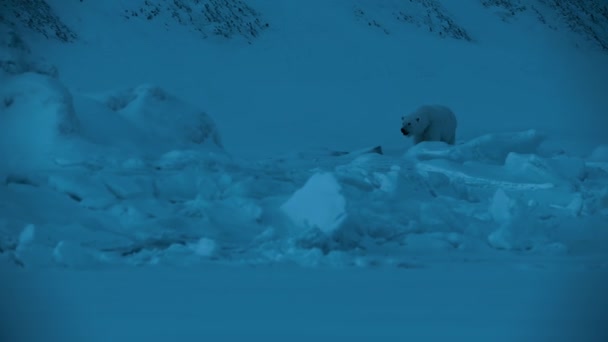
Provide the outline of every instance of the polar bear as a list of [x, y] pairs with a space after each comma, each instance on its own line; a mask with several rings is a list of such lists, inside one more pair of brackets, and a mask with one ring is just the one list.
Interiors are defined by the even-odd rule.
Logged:
[[424, 141], [442, 141], [448, 144], [453, 145], [455, 141], [457, 122], [455, 115], [448, 107], [440, 105], [425, 105], [420, 107], [412, 113], [402, 117], [402, 122], [401, 133], [406, 136], [410, 136], [414, 138], [414, 145]]

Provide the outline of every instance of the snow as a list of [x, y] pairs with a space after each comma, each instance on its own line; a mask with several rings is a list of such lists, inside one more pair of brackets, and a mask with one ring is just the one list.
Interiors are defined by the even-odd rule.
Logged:
[[[602, 287], [608, 278], [608, 162], [605, 109], [608, 103], [598, 89], [607, 88], [606, 55], [581, 45], [575, 50], [558, 31], [541, 25], [530, 11], [505, 20], [474, 0], [453, 3], [446, 1], [269, 2], [249, 0], [246, 22], [260, 18], [260, 32], [239, 34], [237, 28], [195, 17], [192, 25], [177, 22], [165, 8], [151, 19], [124, 14], [148, 6], [145, 2], [81, 2], [47, 1], [78, 37], [69, 45], [23, 29], [18, 34], [0, 31], [0, 258], [2, 317], [9, 321], [57, 319], [32, 332], [17, 328], [0, 332], [1, 340], [35, 339], [35, 334], [67, 340], [262, 339], [266, 340], [346, 338], [350, 339], [579, 340], [598, 336], [608, 302]], [[414, 146], [398, 132], [400, 116], [425, 103], [444, 103], [454, 109], [459, 121], [456, 145], [425, 141]], [[447, 17], [425, 19], [426, 6]], [[212, 34], [214, 26], [228, 30], [230, 39]], [[238, 13], [220, 11], [218, 15], [239, 21]], [[179, 0], [166, 8], [180, 10]]]
[[[298, 341], [341, 339], [352, 341], [387, 340], [422, 340], [439, 341], [452, 338], [465, 341], [566, 340], [600, 341], [606, 336], [601, 317], [605, 317], [606, 307], [593, 304], [606, 301], [602, 283], [607, 279], [592, 272], [570, 270], [567, 265], [560, 271], [537, 269], [533, 271], [520, 268], [495, 269], [483, 264], [467, 267], [439, 266], [435, 269], [419, 268], [384, 269], [314, 270], [281, 266], [247, 267], [226, 267], [210, 266], [203, 270], [185, 272], [174, 267], [160, 266], [153, 268], [121, 268], [111, 272], [104, 270], [87, 271], [43, 270], [37, 273], [12, 271], [2, 274], [11, 277], [12, 282], [0, 284], [3, 303], [0, 314], [8, 325], [3, 334], [14, 341], [53, 340], [70, 341], [151, 341], [205, 339], [232, 341], [255, 338], [271, 341], [291, 340]], [[36, 322], [37, 330], [23, 327], [23, 321]], [[13, 303], [19, 303], [19, 309], [10, 311]]]

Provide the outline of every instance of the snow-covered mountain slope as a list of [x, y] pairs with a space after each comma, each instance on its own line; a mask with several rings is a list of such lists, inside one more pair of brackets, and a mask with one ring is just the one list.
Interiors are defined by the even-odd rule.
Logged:
[[0, 22], [3, 26], [7, 26], [13, 28], [30, 30], [38, 33], [44, 36], [45, 38], [56, 39], [63, 42], [69, 42], [74, 41], [78, 37], [75, 31], [69, 27], [65, 25], [61, 18], [55, 12], [46, 0], [30, 0], [26, 1], [16, 0], [5, 0], [0, 5]]
[[[270, 156], [279, 152], [329, 146], [341, 149], [355, 149], [362, 145], [404, 145], [397, 127], [400, 115], [423, 103], [443, 103], [452, 107], [460, 118], [459, 137], [465, 139], [490, 132], [535, 129], [546, 131], [578, 148], [577, 152], [588, 152], [605, 137], [607, 99], [602, 94], [608, 78], [608, 55], [602, 51], [606, 29], [605, 6], [600, 2], [537, 1], [525, 4], [515, 1], [365, 1], [323, 1], [279, 3], [223, 0], [219, 1], [103, 1], [48, 1], [57, 17], [79, 37], [74, 43], [66, 44], [25, 34], [33, 50], [57, 66], [67, 87], [77, 92], [100, 91], [136, 86], [146, 83], [159, 85], [212, 114], [224, 137], [225, 146], [230, 152], [244, 156]], [[566, 9], [571, 7], [578, 9], [564, 16]]]

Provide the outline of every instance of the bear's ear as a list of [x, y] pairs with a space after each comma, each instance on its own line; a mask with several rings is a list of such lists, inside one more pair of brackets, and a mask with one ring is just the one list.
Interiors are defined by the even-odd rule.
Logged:
[[416, 121], [419, 122], [420, 120], [420, 118], [416, 118]]

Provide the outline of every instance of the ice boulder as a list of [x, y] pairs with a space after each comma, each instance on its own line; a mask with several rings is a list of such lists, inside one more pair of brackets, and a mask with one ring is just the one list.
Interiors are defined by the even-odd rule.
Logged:
[[82, 269], [86, 269], [97, 265], [105, 261], [103, 255], [97, 251], [83, 246], [79, 243], [70, 241], [59, 241], [52, 252], [52, 258], [55, 263], [64, 267]]
[[151, 85], [142, 85], [134, 88], [102, 95], [96, 97], [100, 100], [112, 111], [122, 116], [155, 140], [159, 145], [164, 146], [169, 150], [179, 148], [206, 145], [221, 147], [221, 140], [214, 121], [203, 111], [194, 106], [180, 100], [159, 87]]
[[8, 77], [0, 84], [0, 153], [3, 162], [10, 168], [38, 165], [45, 160], [61, 140], [76, 133], [79, 129], [79, 122], [75, 113], [71, 94], [57, 79], [44, 75], [30, 72]]
[[535, 181], [549, 182], [553, 184], [575, 184], [581, 181], [585, 175], [585, 163], [583, 159], [565, 156], [556, 156], [552, 158], [545, 158], [530, 154], [509, 153], [505, 161], [504, 167], [506, 171], [515, 176], [519, 176], [524, 179]]
[[32, 224], [28, 224], [23, 230], [19, 236], [18, 241], [18, 243], [16, 247], [16, 251], [18, 252], [23, 249], [27, 248], [27, 245], [31, 244], [35, 237], [35, 226]]
[[589, 157], [589, 160], [593, 162], [608, 162], [608, 145], [602, 145], [598, 146], [594, 149]]
[[282, 211], [289, 217], [294, 224], [301, 228], [308, 229], [312, 229], [316, 228], [325, 233], [332, 233], [341, 226], [347, 216], [346, 209], [346, 200], [341, 192], [341, 187], [334, 175], [330, 173], [318, 173], [315, 174], [281, 206]]
[[550, 239], [547, 226], [543, 225], [538, 219], [538, 213], [535, 213], [536, 205], [530, 202], [526, 205], [519, 199], [510, 197], [504, 190], [498, 189], [491, 200], [488, 211], [497, 228], [492, 231], [487, 237], [488, 244], [495, 249], [517, 251], [526, 251], [543, 249], [549, 244], [554, 243]]
[[190, 247], [195, 254], [204, 257], [209, 257], [214, 255], [217, 251], [217, 244], [214, 240], [206, 238], [201, 238], [195, 243], [190, 245]]
[[39, 234], [36, 226], [32, 224], [28, 224], [22, 230], [18, 237], [14, 252], [14, 261], [19, 265], [27, 267], [34, 266], [47, 266], [52, 263], [51, 256], [51, 249], [46, 244], [44, 237]]
[[508, 155], [513, 152], [523, 154], [533, 154], [537, 152], [541, 144], [545, 139], [545, 136], [536, 130], [526, 130], [528, 131], [505, 133], [497, 133], [489, 134], [478, 137], [458, 146], [453, 157], [463, 160], [474, 160], [502, 164]]
[[490, 215], [495, 222], [499, 224], [506, 224], [510, 222], [514, 216], [514, 212], [515, 204], [512, 199], [508, 197], [504, 190], [498, 189], [495, 193], [490, 203], [489, 211]]

